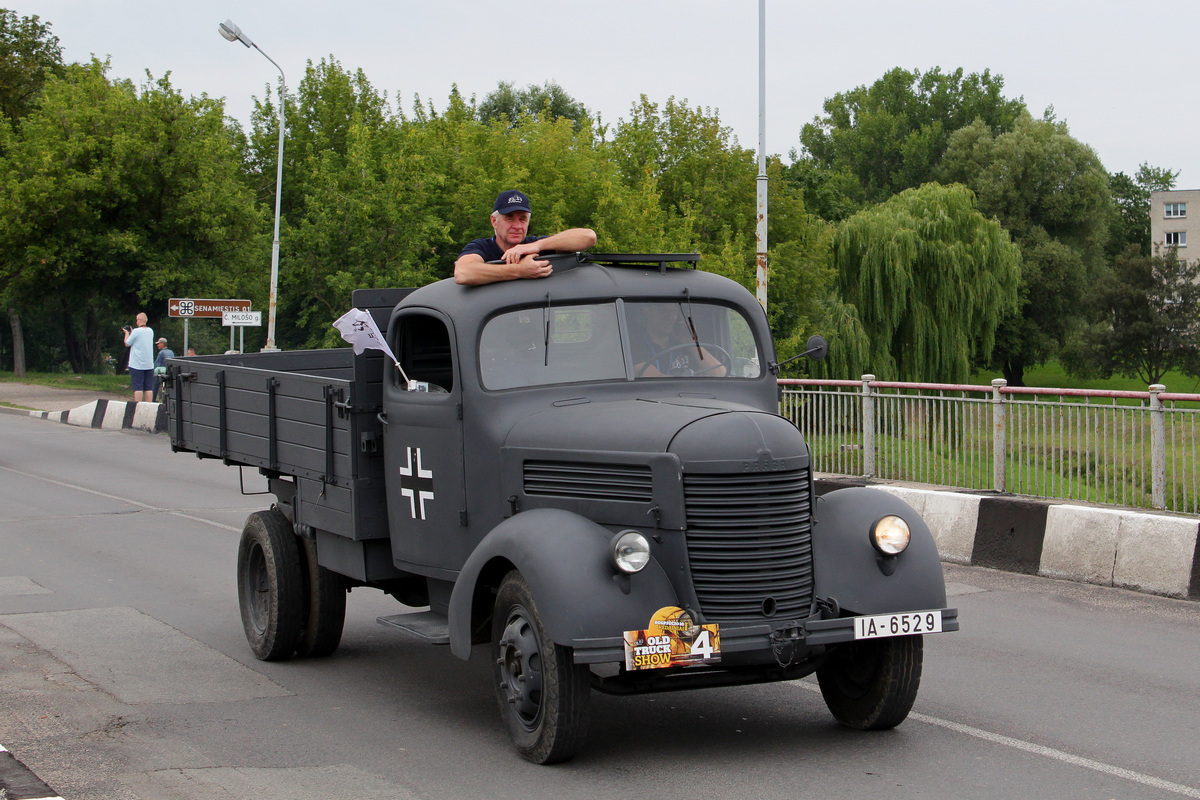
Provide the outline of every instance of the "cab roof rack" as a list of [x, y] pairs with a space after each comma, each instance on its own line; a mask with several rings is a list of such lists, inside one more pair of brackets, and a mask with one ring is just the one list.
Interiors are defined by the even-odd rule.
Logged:
[[657, 267], [664, 275], [668, 264], [678, 264], [682, 266], [691, 266], [694, 270], [701, 257], [699, 253], [624, 254], [600, 253], [584, 253], [585, 258], [590, 262], [612, 266], [634, 266]]

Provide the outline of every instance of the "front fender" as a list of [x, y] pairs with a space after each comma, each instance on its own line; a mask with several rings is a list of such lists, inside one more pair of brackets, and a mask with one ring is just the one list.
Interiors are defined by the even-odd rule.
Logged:
[[[841, 608], [855, 615], [944, 608], [946, 601], [944, 577], [935, 541], [923, 519], [907, 504], [893, 495], [871, 488], [845, 488], [818, 497], [813, 519], [812, 536], [816, 595], [821, 598], [835, 599]], [[869, 530], [876, 521], [889, 513], [902, 517], [911, 529], [911, 540], [907, 549], [894, 559], [895, 570], [889, 575], [885, 573], [883, 559], [871, 544]]]
[[523, 575], [531, 589], [546, 631], [555, 643], [569, 646], [573, 640], [619, 636], [625, 631], [645, 628], [655, 610], [678, 603], [677, 597], [659, 563], [654, 559], [639, 573], [626, 577], [615, 569], [608, 549], [613, 533], [576, 513], [557, 509], [533, 509], [507, 519], [486, 535], [464, 564], [453, 589], [448, 610], [450, 644], [453, 654], [465, 660], [471, 655], [472, 631], [492, 609], [478, 602], [481, 579], [492, 576], [487, 565], [508, 562]]

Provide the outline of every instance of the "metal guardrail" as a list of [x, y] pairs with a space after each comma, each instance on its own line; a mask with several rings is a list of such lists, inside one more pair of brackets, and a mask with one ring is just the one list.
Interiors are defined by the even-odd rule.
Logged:
[[1196, 437], [1200, 426], [1200, 394], [1169, 393], [1158, 383], [1145, 392], [1010, 387], [1001, 378], [989, 386], [876, 381], [872, 374], [859, 380], [781, 379], [781, 412], [803, 432], [812, 451], [814, 470], [834, 474], [885, 479], [1194, 514], [1200, 513], [1200, 473]]

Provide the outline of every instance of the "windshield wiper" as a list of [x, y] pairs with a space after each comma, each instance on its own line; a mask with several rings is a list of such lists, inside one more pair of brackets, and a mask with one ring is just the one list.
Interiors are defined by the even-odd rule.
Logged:
[[544, 367], [548, 367], [548, 355], [551, 332], [552, 317], [551, 306], [551, 297], [548, 291], [546, 295], [545, 321], [544, 328], [545, 328], [544, 351]]
[[[703, 351], [700, 344], [692, 316], [692, 310], [690, 294], [685, 287], [684, 292], [688, 305], [688, 309], [685, 315], [693, 342], [696, 345], [699, 359], [703, 362]], [[681, 302], [680, 307], [681, 313], [684, 313], [682, 304]]]

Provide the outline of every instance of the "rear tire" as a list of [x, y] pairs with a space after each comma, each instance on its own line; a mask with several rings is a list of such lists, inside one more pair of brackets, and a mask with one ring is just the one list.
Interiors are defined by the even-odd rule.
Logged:
[[820, 689], [830, 711], [842, 725], [861, 730], [881, 730], [893, 728], [903, 722], [911, 710], [919, 688], [923, 656], [923, 641], [920, 635], [858, 641], [839, 646], [817, 672]]
[[493, 673], [501, 717], [519, 753], [529, 761], [539, 764], [556, 763], [570, 759], [582, 745], [586, 737], [590, 697], [590, 677], [587, 665], [574, 665], [571, 648], [554, 644], [544, 629], [530, 588], [519, 572], [513, 571], [501, 583], [495, 603], [492, 630]]
[[265, 661], [283, 660], [292, 657], [301, 635], [305, 611], [301, 558], [296, 537], [288, 520], [275, 509], [252, 513], [247, 519], [239, 546], [237, 573], [240, 611], [246, 636], [255, 657]]
[[346, 586], [342, 576], [318, 565], [315, 540], [299, 537], [300, 553], [303, 559], [306, 615], [303, 625], [303, 630], [296, 648], [296, 654], [301, 657], [325, 657], [333, 653], [339, 645], [344, 626], [346, 603]]

